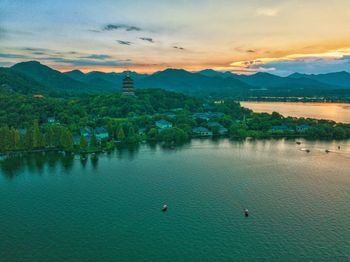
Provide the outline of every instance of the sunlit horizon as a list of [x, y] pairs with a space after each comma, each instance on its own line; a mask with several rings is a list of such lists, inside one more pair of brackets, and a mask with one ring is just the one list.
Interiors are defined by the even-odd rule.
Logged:
[[259, 72], [265, 72], [285, 76], [295, 72], [314, 74], [342, 71], [349, 71], [350, 55], [350, 17], [348, 13], [350, 1], [338, 0], [331, 4], [327, 1], [261, 1], [223, 1], [219, 3], [209, 0], [197, 2], [193, 1], [170, 2], [160, 1], [139, 1], [131, 3], [123, 0], [113, 1], [106, 0], [97, 2], [93, 0], [68, 2], [44, 1], [18, 1], [0, 0], [0, 66], [10, 66], [19, 62], [35, 60], [63, 72], [78, 69], [84, 72], [96, 71], [109, 72], [135, 71], [141, 73], [151, 73], [169, 68], [181, 68], [191, 72], [206, 69], [211, 69], [241, 74], [253, 74]]

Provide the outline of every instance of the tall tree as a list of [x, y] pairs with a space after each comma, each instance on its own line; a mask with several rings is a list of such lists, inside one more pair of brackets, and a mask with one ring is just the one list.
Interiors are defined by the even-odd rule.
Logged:
[[37, 120], [35, 120], [33, 121], [32, 132], [32, 144], [33, 148], [39, 148], [43, 146], [43, 137], [40, 131], [39, 124]]
[[126, 140], [125, 139], [125, 135], [122, 125], [119, 125], [117, 131], [117, 140], [122, 141]]
[[72, 134], [69, 129], [64, 129], [61, 136], [60, 142], [62, 146], [65, 151], [72, 151], [73, 149], [73, 138]]
[[82, 149], [86, 149], [88, 145], [86, 138], [82, 135], [80, 137], [80, 148]]
[[92, 148], [96, 148], [97, 146], [97, 139], [95, 135], [96, 134], [92, 134], [90, 141], [90, 145]]

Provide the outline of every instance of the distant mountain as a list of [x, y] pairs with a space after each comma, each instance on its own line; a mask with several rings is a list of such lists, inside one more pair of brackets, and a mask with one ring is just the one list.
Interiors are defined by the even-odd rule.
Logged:
[[127, 75], [131, 76], [134, 80], [139, 80], [149, 75], [143, 74], [139, 74], [135, 72], [131, 71], [126, 71], [119, 73], [112, 72], [110, 73], [101, 72], [97, 71], [93, 71], [86, 74], [85, 74], [79, 70], [72, 70], [74, 71], [65, 72], [64, 74], [75, 80], [95, 85], [102, 86], [112, 86], [118, 89], [120, 89], [122, 85], [122, 79]]
[[350, 73], [343, 71], [339, 72], [338, 72], [323, 74], [305, 74], [295, 73], [289, 76], [289, 78], [298, 79], [302, 79], [300, 78], [306, 79], [310, 79], [338, 88], [343, 88], [350, 89]]
[[208, 69], [197, 72], [203, 75], [210, 76], [216, 76], [220, 77], [225, 78], [229, 77], [234, 78], [243, 82], [258, 89], [277, 89], [281, 90], [292, 89], [324, 89], [331, 88], [332, 83], [326, 83], [319, 81], [316, 79], [307, 78], [302, 76], [298, 77], [282, 77], [268, 73], [264, 72], [259, 72], [255, 74], [251, 75], [234, 74], [230, 72], [221, 72], [210, 69]]
[[166, 70], [154, 73], [154, 74], [144, 78], [137, 82], [140, 86], [150, 88], [161, 88], [173, 91], [182, 92], [187, 94], [196, 95], [196, 94], [203, 95], [215, 95], [219, 94], [226, 95], [235, 95], [245, 93], [252, 87], [244, 83], [239, 80], [231, 78], [211, 77], [203, 75], [199, 73], [192, 73], [182, 69], [166, 69]]
[[0, 89], [1, 89], [5, 91], [11, 91], [26, 94], [38, 92], [43, 89], [43, 85], [38, 82], [10, 68], [6, 68], [2, 67], [0, 69]]
[[[16, 64], [12, 67], [12, 69], [35, 80], [45, 87], [42, 91], [47, 92], [58, 92], [62, 91], [69, 92], [87, 92], [91, 93], [96, 92], [110, 92], [117, 91], [117, 88], [113, 87], [111, 84], [101, 87], [101, 85], [87, 83], [80, 81], [76, 80], [69, 76], [51, 68], [36, 61], [29, 61]], [[74, 75], [76, 77], [80, 76], [83, 79], [82, 72], [75, 71], [70, 75]]]
[[82, 71], [78, 70], [71, 70], [73, 71], [65, 72], [64, 74], [75, 80], [83, 82], [87, 81], [86, 80], [86, 76]]
[[325, 96], [328, 94], [345, 94], [350, 93], [350, 74], [346, 72], [333, 73], [316, 75], [309, 75], [296, 73], [286, 77], [282, 77], [267, 73], [258, 73], [251, 75], [242, 75], [208, 69], [193, 73], [182, 69], [168, 69], [156, 72], [150, 75], [135, 73], [137, 72], [127, 71], [120, 73], [107, 73], [95, 71], [86, 74], [78, 70], [62, 73], [36, 61], [18, 63], [10, 68], [0, 68], [0, 89], [7, 90], [23, 93], [31, 93], [38, 92], [57, 95], [75, 93], [111, 93], [120, 91], [122, 84], [122, 80], [126, 75], [130, 75], [134, 80], [136, 88], [160, 88], [192, 95], [221, 97], [234, 96], [287, 96], [320, 95]]
[[210, 77], [231, 77], [235, 75], [235, 74], [232, 73], [228, 71], [224, 72], [216, 71], [212, 69], [206, 69], [199, 71], [196, 73]]

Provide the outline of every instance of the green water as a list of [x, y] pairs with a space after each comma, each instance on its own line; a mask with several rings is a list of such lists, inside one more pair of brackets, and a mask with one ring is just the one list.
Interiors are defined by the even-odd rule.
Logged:
[[[350, 142], [305, 142], [299, 146], [293, 141], [280, 140], [239, 142], [197, 140], [179, 149], [169, 150], [143, 145], [133, 150], [121, 150], [99, 156], [97, 162], [90, 159], [85, 163], [76, 158], [53, 154], [1, 160], [0, 191], [0, 261], [317, 261], [350, 261]], [[170, 206], [168, 212], [163, 213], [159, 210], [165, 202]], [[250, 218], [243, 217], [243, 207], [250, 210]], [[304, 148], [311, 148], [311, 153], [305, 153]], [[324, 149], [331, 149], [330, 153], [325, 153]], [[339, 143], [342, 150], [336, 149]]]

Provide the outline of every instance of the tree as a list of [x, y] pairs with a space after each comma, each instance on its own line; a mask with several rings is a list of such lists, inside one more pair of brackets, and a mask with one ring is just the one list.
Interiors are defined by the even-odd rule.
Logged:
[[73, 149], [73, 138], [72, 134], [69, 129], [64, 129], [66, 130], [63, 130], [60, 141], [61, 146], [62, 146], [65, 151], [72, 151]]
[[151, 128], [147, 134], [147, 140], [149, 141], [153, 141], [153, 142], [157, 140], [157, 134], [158, 136], [157, 131], [155, 128]]
[[167, 143], [168, 144], [173, 144], [171, 143], [180, 144], [186, 142], [188, 139], [188, 135], [182, 130], [176, 127], [174, 128], [167, 128], [162, 130], [159, 135], [161, 141], [163, 141]]
[[133, 127], [131, 126], [130, 126], [128, 131], [127, 142], [130, 143], [136, 143], [138, 140], [137, 135], [136, 135]]
[[95, 134], [92, 134], [90, 141], [90, 145], [92, 148], [96, 148], [97, 146], [97, 140]]
[[32, 133], [31, 131], [32, 139], [32, 146], [35, 150], [35, 148], [39, 148], [43, 146], [43, 138], [39, 127], [38, 120], [34, 120], [32, 128]]
[[86, 149], [88, 145], [86, 138], [82, 135], [80, 137], [80, 148], [82, 149]]
[[54, 146], [54, 134], [53, 127], [51, 126], [49, 126], [46, 131], [45, 134], [44, 138], [46, 146], [49, 146], [50, 147]]
[[124, 141], [125, 139], [125, 135], [122, 125], [119, 125], [117, 131], [117, 140], [120, 141]]

